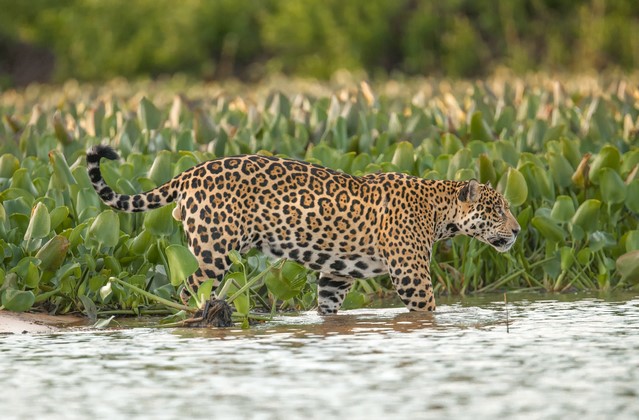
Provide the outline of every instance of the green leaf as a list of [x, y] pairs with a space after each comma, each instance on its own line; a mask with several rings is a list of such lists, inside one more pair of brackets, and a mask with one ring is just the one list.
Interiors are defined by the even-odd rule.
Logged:
[[165, 253], [166, 251], [167, 262], [169, 266], [170, 278], [171, 284], [176, 287], [180, 285], [192, 274], [197, 270], [199, 266], [196, 258], [187, 248], [181, 245], [174, 244], [167, 247]]
[[514, 125], [515, 119], [515, 111], [513, 107], [508, 105], [501, 109], [499, 116], [495, 122], [495, 130], [498, 135], [502, 133], [503, 131], [511, 129]]
[[626, 195], [626, 186], [618, 173], [613, 168], [601, 168], [599, 176], [599, 184], [601, 192], [602, 201], [607, 204], [615, 204], [624, 202]]
[[545, 121], [539, 119], [535, 119], [527, 133], [526, 140], [527, 146], [532, 150], [540, 150], [543, 146], [543, 140], [547, 129], [547, 125]]
[[38, 141], [40, 140], [40, 136], [37, 133], [37, 128], [31, 125], [27, 125], [20, 136], [19, 143], [20, 150], [27, 156], [38, 156]]
[[52, 168], [53, 169], [51, 179], [52, 185], [59, 190], [64, 190], [68, 189], [70, 185], [78, 184], [71, 172], [71, 171], [63, 154], [58, 150], [52, 150], [49, 154], [49, 161]]
[[601, 201], [594, 199], [588, 199], [581, 204], [575, 213], [571, 221], [572, 225], [578, 226], [586, 232], [592, 231], [596, 229]]
[[557, 197], [551, 212], [551, 218], [556, 221], [561, 222], [568, 222], [573, 217], [575, 213], [575, 209], [573, 201], [571, 197], [563, 195]]
[[365, 294], [362, 293], [355, 290], [351, 290], [346, 296], [344, 300], [342, 305], [342, 309], [345, 310], [357, 309], [365, 307], [369, 302]]
[[[0, 204], [0, 237], [5, 237], [6, 233], [6, 231], [8, 228], [6, 211], [3, 205]], [[0, 258], [1, 260], [1, 255]]]
[[131, 251], [136, 255], [140, 255], [144, 254], [151, 244], [153, 240], [153, 236], [147, 229], [143, 229], [136, 237], [132, 239], [130, 246]]
[[565, 234], [564, 230], [560, 227], [551, 219], [545, 216], [534, 216], [531, 222], [532, 226], [540, 232], [543, 237], [550, 241], [557, 243], [564, 243]]
[[265, 283], [270, 292], [278, 299], [283, 300], [288, 300], [298, 295], [306, 283], [306, 269], [301, 265], [288, 260], [280, 270], [272, 269], [265, 277]]
[[485, 184], [485, 183], [489, 182], [493, 185], [496, 185], [496, 175], [494, 167], [491, 160], [485, 152], [479, 155], [477, 164], [478, 168], [479, 178], [480, 182]]
[[371, 158], [369, 154], [365, 153], [361, 153], [356, 155], [352, 162], [351, 167], [351, 172], [354, 173], [364, 172], [366, 167], [372, 162]]
[[582, 249], [577, 253], [577, 261], [583, 266], [584, 266], [588, 265], [591, 261], [592, 253], [591, 249], [587, 247]]
[[471, 153], [471, 155], [473, 159], [477, 158], [482, 154], [486, 154], [490, 151], [486, 143], [479, 140], [471, 140], [466, 146]]
[[16, 157], [12, 155], [7, 153], [8, 154], [3, 154], [0, 158], [0, 178], [7, 178], [7, 179], [11, 178], [16, 171], [20, 168], [20, 161]]
[[88, 233], [90, 239], [104, 246], [111, 247], [115, 247], [119, 241], [120, 227], [120, 223], [118, 215], [112, 210], [106, 210], [98, 215], [93, 222]]
[[516, 166], [519, 159], [519, 154], [512, 142], [509, 142], [501, 140], [491, 143], [493, 156], [491, 156], [493, 160], [500, 159], [502, 160], [511, 166]]
[[476, 175], [473, 169], [465, 168], [457, 171], [452, 178], [453, 180], [460, 181], [467, 181], [472, 179], [476, 179]]
[[[83, 188], [78, 191], [76, 198], [76, 211], [79, 215], [83, 213], [88, 208], [98, 209], [102, 207], [102, 202], [97, 194], [93, 188]], [[80, 219], [83, 221], [86, 219]]]
[[547, 156], [550, 171], [552, 175], [555, 184], [561, 188], [566, 188], [570, 186], [572, 182], [571, 178], [574, 172], [574, 170], [567, 159], [563, 156], [556, 153], [550, 152]]
[[570, 163], [572, 167], [577, 167], [582, 159], [582, 154], [580, 151], [580, 144], [579, 140], [571, 140], [565, 137], [560, 140], [561, 146], [561, 153]]
[[51, 229], [50, 216], [46, 207], [41, 201], [32, 209], [31, 218], [24, 236], [24, 241], [28, 243], [33, 239], [38, 239], [46, 237], [49, 233]]
[[56, 235], [43, 245], [36, 255], [36, 257], [41, 261], [40, 266], [43, 271], [55, 271], [61, 266], [65, 259], [71, 242], [65, 237], [61, 235]]
[[84, 295], [78, 295], [79, 300], [81, 301], [84, 308], [84, 313], [89, 319], [94, 320], [97, 318], [97, 308], [95, 304], [91, 299]]
[[627, 192], [626, 196], [625, 205], [628, 209], [636, 214], [639, 214], [639, 179], [635, 179], [627, 185]]
[[481, 111], [475, 111], [471, 117], [470, 128], [471, 140], [480, 140], [486, 142], [494, 140], [491, 130], [487, 122], [483, 119]]
[[458, 137], [451, 133], [445, 133], [442, 137], [441, 141], [442, 143], [442, 147], [441, 151], [435, 149], [436, 145], [435, 143], [432, 148], [427, 149], [430, 153], [436, 156], [443, 154], [453, 155], [459, 150], [463, 148], [464, 146], [462, 142]]
[[639, 282], [639, 250], [634, 250], [620, 256], [616, 261], [616, 267], [620, 274], [623, 281], [628, 281], [634, 283]]
[[27, 278], [29, 271], [30, 264], [38, 264], [39, 262], [37, 258], [29, 256], [25, 256], [19, 260], [17, 264], [12, 268], [11, 268], [10, 272], [15, 273], [23, 280]]
[[532, 207], [530, 206], [526, 206], [526, 207], [519, 211], [518, 215], [516, 216], [518, 223], [520, 226], [522, 230], [526, 230], [531, 219], [533, 214]]
[[570, 269], [570, 268], [573, 264], [575, 260], [574, 255], [574, 250], [570, 247], [565, 246], [560, 248], [560, 252], [561, 270], [564, 271]]
[[37, 287], [40, 281], [40, 273], [38, 267], [31, 261], [28, 265], [26, 277], [25, 275], [24, 280], [26, 286], [33, 289]]
[[83, 240], [82, 234], [87, 227], [87, 222], [80, 223], [73, 228], [71, 230], [68, 234], [68, 238], [70, 243], [70, 248], [77, 248]]
[[149, 231], [152, 235], [162, 237], [169, 237], [175, 232], [176, 226], [172, 214], [174, 204], [169, 206], [166, 206], [156, 209], [150, 211], [145, 215], [144, 224], [145, 229]]
[[543, 141], [545, 142], [553, 140], [557, 140], [561, 138], [565, 130], [565, 126], [564, 124], [560, 124], [555, 126], [549, 127], [545, 133]]
[[69, 132], [66, 128], [61, 112], [59, 110], [55, 110], [53, 117], [53, 125], [55, 136], [58, 140], [58, 141], [64, 145], [69, 145], [73, 140], [73, 138]]
[[195, 156], [191, 155], [184, 155], [179, 159], [174, 168], [173, 172], [173, 176], [177, 175], [195, 166], [199, 163]]
[[14, 188], [23, 190], [36, 197], [40, 195], [38, 191], [35, 187], [34, 181], [26, 168], [20, 168], [15, 172], [11, 178], [10, 184], [10, 188]]
[[200, 284], [197, 290], [197, 294], [200, 302], [205, 302], [209, 300], [211, 298], [213, 287], [215, 280], [211, 279], [209, 279]]
[[639, 230], [633, 230], [628, 232], [627, 232], [625, 236], [625, 243], [626, 251], [628, 252], [636, 250], [639, 250]]
[[104, 257], [104, 269], [109, 271], [111, 276], [117, 276], [122, 270], [121, 266], [118, 260], [112, 256], [108, 255]]
[[412, 173], [414, 169], [415, 163], [414, 149], [412, 144], [409, 142], [403, 141], [398, 143], [394, 154], [392, 159], [392, 163], [396, 165], [401, 172]]
[[159, 128], [161, 123], [161, 116], [160, 112], [157, 107], [144, 96], [139, 103], [138, 111], [141, 127], [147, 131]]
[[611, 145], [605, 145], [595, 157], [590, 167], [589, 176], [590, 181], [594, 184], [599, 184], [599, 178], [601, 174], [601, 169], [606, 168], [612, 168], [613, 170], [618, 172], [620, 168], [620, 154], [618, 149]]
[[519, 170], [526, 181], [528, 188], [528, 195], [530, 199], [540, 198], [538, 197], [544, 198], [549, 201], [553, 201], [555, 199], [554, 190], [554, 186], [547, 171], [541, 168], [542, 166], [537, 165], [532, 162], [528, 162], [521, 166]]
[[246, 276], [244, 272], [235, 272], [227, 274], [225, 278], [225, 282], [233, 282], [228, 287], [227, 292], [229, 296], [235, 296], [232, 302], [235, 307], [237, 312], [241, 315], [245, 316], [249, 313], [250, 307], [250, 301], [248, 293], [242, 293], [236, 296], [236, 292], [245, 285], [246, 285], [247, 281]]
[[596, 231], [589, 234], [589, 248], [593, 251], [591, 252], [596, 252], [604, 248], [607, 248], [613, 246], [617, 243], [614, 237], [609, 233], [601, 231]]
[[57, 207], [50, 212], [50, 227], [52, 231], [56, 229], [62, 222], [66, 220], [69, 214], [69, 209], [65, 206], [60, 206], [62, 207]]
[[158, 186], [163, 184], [172, 178], [172, 173], [171, 162], [172, 154], [168, 151], [163, 150], [157, 154], [149, 172], [149, 178]]
[[[620, 168], [620, 174], [625, 176], [633, 170], [639, 163], [639, 149], [635, 149], [627, 152], [622, 156], [622, 162]], [[1, 159], [0, 161], [0, 169], [1, 167]]]
[[242, 265], [242, 257], [240, 253], [236, 250], [233, 250], [228, 253], [228, 257], [232, 264], [235, 264]]
[[174, 314], [166, 316], [159, 321], [160, 324], [170, 324], [178, 322], [183, 321], [191, 317], [191, 315], [188, 311], [180, 310]]
[[35, 302], [35, 294], [31, 291], [23, 291], [12, 289], [8, 289], [10, 290], [6, 290], [2, 296], [2, 306], [9, 310], [16, 312], [23, 312], [28, 310], [32, 307]]
[[433, 167], [433, 170], [439, 174], [441, 174], [446, 175], [448, 171], [448, 167], [451, 159], [450, 155], [443, 154], [436, 157]]
[[451, 159], [449, 163], [447, 174], [447, 179], [455, 179], [455, 174], [459, 171], [464, 169], [468, 169], [471, 165], [472, 159], [471, 152], [467, 148], [463, 148], [458, 151]]
[[504, 196], [512, 206], [516, 207], [522, 205], [526, 201], [528, 194], [528, 187], [524, 177], [519, 171], [510, 167], [506, 175], [507, 179], [504, 192]]
[[[197, 108], [194, 113], [193, 127], [195, 134], [196, 141], [201, 144], [207, 144], [215, 140], [218, 135], [218, 131], [216, 126], [212, 119], [201, 108]], [[225, 146], [225, 142], [217, 141], [215, 146], [217, 156], [222, 155], [217, 153], [221, 150], [223, 151]]]
[[388, 132], [394, 137], [397, 137], [401, 135], [402, 131], [402, 126], [398, 116], [396, 112], [391, 112], [389, 118], [388, 128]]

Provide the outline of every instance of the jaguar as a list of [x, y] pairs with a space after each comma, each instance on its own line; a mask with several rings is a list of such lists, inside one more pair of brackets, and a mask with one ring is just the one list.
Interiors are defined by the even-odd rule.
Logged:
[[[489, 185], [475, 181], [429, 180], [401, 173], [373, 173], [362, 176], [354, 176], [315, 164], [272, 156], [252, 155], [219, 158], [201, 163], [179, 174], [164, 184], [147, 192], [131, 195], [117, 193], [104, 181], [100, 168], [101, 158], [116, 160], [118, 155], [110, 146], [98, 145], [89, 149], [86, 155], [88, 174], [97, 193], [106, 205], [123, 212], [142, 212], [175, 203], [172, 216], [183, 225], [189, 249], [199, 262], [199, 268], [186, 280], [193, 291], [206, 279], [213, 279], [217, 288], [231, 263], [227, 255], [232, 250], [243, 252], [256, 248], [268, 256], [293, 260], [318, 273], [318, 311], [322, 316], [337, 313], [355, 280], [388, 274], [398, 295], [410, 311], [434, 311], [436, 307], [430, 269], [432, 249], [436, 241], [462, 234], [475, 238], [502, 252], [509, 251], [521, 230], [504, 197]], [[179, 295], [185, 303], [190, 296], [185, 287]]]

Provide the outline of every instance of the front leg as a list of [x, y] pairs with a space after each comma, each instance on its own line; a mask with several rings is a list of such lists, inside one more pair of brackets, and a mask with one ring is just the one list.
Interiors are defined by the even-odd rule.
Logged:
[[[436, 307], [430, 273], [430, 261], [432, 246], [432, 221], [414, 216], [415, 212], [406, 207], [395, 205], [390, 200], [390, 204], [385, 210], [380, 223], [380, 233], [378, 241], [378, 250], [383, 257], [388, 268], [392, 282], [400, 298], [410, 311], [434, 311]], [[416, 214], [421, 214], [421, 210]]]
[[395, 288], [399, 296], [408, 309], [412, 311], [434, 311], [436, 307], [431, 279], [430, 268], [430, 253], [424, 255], [405, 248], [396, 255], [390, 254], [387, 258], [387, 262], [391, 278]]
[[336, 314], [341, 307], [346, 295], [354, 283], [354, 279], [349, 277], [336, 276], [331, 274], [321, 273], [319, 278], [318, 287], [318, 311], [320, 315], [325, 315]]

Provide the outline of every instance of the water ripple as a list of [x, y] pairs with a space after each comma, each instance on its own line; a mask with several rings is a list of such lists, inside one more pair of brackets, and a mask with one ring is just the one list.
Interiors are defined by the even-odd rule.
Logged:
[[199, 330], [138, 328], [113, 331], [75, 331], [46, 335], [16, 335], [0, 337], [0, 412], [3, 418], [29, 419], [34, 418], [249, 418], [256, 419], [325, 418], [329, 416], [344, 418], [500, 418], [639, 418], [639, 298], [626, 296], [622, 299], [517, 296], [508, 306], [508, 333], [504, 300], [494, 297], [441, 304], [436, 314], [411, 314], [400, 308], [348, 311], [335, 317], [321, 318], [312, 312], [293, 317], [281, 317], [251, 330]]

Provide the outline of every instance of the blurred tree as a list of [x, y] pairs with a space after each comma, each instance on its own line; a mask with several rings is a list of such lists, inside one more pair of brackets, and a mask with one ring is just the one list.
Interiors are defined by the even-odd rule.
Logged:
[[497, 66], [505, 65], [519, 72], [542, 69], [576, 71], [616, 68], [628, 71], [639, 67], [639, 2], [635, 0], [502, 0], [487, 1], [465, 0], [348, 0], [185, 0], [178, 2], [167, 0], [0, 0], [0, 83], [22, 83], [30, 77], [21, 73], [39, 66], [51, 69], [55, 58], [55, 81], [71, 77], [88, 80], [101, 80], [117, 76], [134, 77], [180, 72], [203, 78], [222, 78], [227, 77], [258, 78], [268, 72], [282, 72], [327, 78], [337, 69], [363, 69], [373, 74], [395, 71], [417, 74], [471, 77], [489, 73]]

